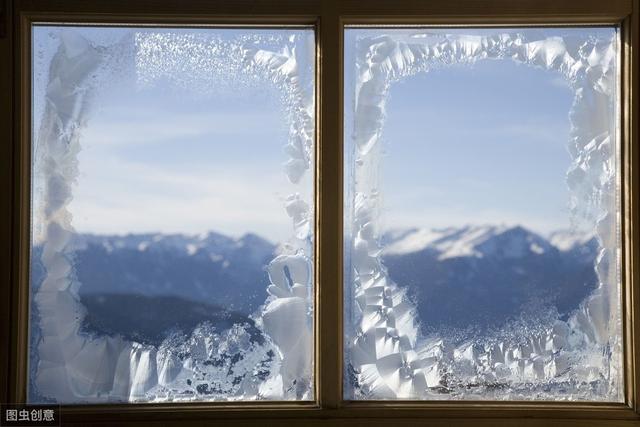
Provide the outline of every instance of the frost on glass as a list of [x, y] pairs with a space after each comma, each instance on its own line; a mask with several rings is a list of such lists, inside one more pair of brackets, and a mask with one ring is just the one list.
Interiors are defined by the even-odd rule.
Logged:
[[[617, 31], [592, 32], [588, 29], [560, 35], [558, 31], [542, 29], [502, 30], [352, 30], [351, 34], [353, 62], [346, 61], [345, 184], [345, 395], [346, 399], [426, 399], [563, 400], [623, 401], [623, 388], [617, 188]], [[395, 83], [414, 76], [454, 66], [469, 66], [487, 60], [506, 60], [552, 72], [566, 80], [574, 96], [570, 114], [570, 137], [566, 143], [571, 162], [566, 174], [571, 214], [585, 223], [595, 236], [594, 288], [569, 315], [535, 313], [536, 325], [524, 318], [481, 338], [450, 336], [445, 331], [425, 333], [413, 298], [409, 294], [406, 284], [391, 280], [383, 254], [409, 252], [415, 245], [439, 250], [441, 260], [466, 255], [481, 257], [475, 250], [491, 250], [476, 245], [484, 232], [501, 233], [499, 229], [468, 228], [454, 246], [449, 246], [451, 230], [390, 236], [381, 229], [380, 219], [384, 206], [379, 171], [384, 161], [383, 135], [389, 95]], [[557, 235], [554, 244], [559, 247], [573, 244], [567, 237]], [[535, 239], [529, 241], [532, 250], [543, 251]], [[457, 296], [451, 292], [452, 306]]]
[[[35, 27], [34, 32], [32, 246], [30, 377], [29, 400], [35, 402], [84, 403], [220, 400], [304, 400], [313, 399], [312, 356], [312, 280], [313, 199], [302, 177], [313, 175], [314, 115], [312, 30], [166, 30], [122, 28]], [[296, 191], [283, 198], [282, 214], [291, 218], [291, 239], [277, 247], [277, 255], [266, 267], [269, 278], [268, 298], [248, 320], [236, 322], [227, 318], [227, 329], [204, 321], [193, 328], [168, 335], [155, 345], [118, 334], [104, 334], [88, 331], [82, 326], [89, 309], [80, 302], [79, 291], [84, 284], [79, 281], [75, 263], [78, 240], [69, 206], [74, 196], [74, 185], [79, 179], [78, 155], [83, 146], [83, 133], [91, 123], [97, 99], [109, 91], [112, 83], [131, 78], [139, 88], [163, 83], [194, 97], [214, 96], [222, 90], [233, 92], [247, 86], [269, 87], [280, 96], [288, 131], [284, 172]], [[186, 249], [195, 252], [202, 239], [197, 239]]]

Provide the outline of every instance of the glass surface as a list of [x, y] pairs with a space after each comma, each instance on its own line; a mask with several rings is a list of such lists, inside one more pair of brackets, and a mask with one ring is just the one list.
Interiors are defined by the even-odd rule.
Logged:
[[312, 29], [184, 29], [37, 26], [33, 27], [33, 124], [30, 370], [29, 402], [81, 403], [268, 400], [313, 400], [313, 273], [314, 34]]
[[442, 399], [623, 401], [622, 349], [619, 258], [618, 34], [615, 28], [538, 29], [347, 29], [345, 35], [345, 385], [345, 399]]

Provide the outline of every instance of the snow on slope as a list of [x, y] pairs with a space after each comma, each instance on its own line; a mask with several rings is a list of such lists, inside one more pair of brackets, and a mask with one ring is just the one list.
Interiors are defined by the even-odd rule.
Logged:
[[383, 239], [386, 245], [383, 251], [383, 255], [401, 255], [418, 252], [425, 250], [431, 250], [439, 253], [438, 260], [461, 257], [475, 257], [480, 258], [502, 252], [503, 257], [521, 257], [530, 252], [537, 254], [542, 254], [554, 247], [561, 251], [567, 251], [578, 245], [583, 245], [591, 239], [591, 235], [562, 231], [552, 233], [549, 240], [520, 226], [510, 227], [502, 225], [474, 225], [457, 228], [453, 227], [438, 229], [413, 229], [405, 231], [396, 230], [385, 234]]

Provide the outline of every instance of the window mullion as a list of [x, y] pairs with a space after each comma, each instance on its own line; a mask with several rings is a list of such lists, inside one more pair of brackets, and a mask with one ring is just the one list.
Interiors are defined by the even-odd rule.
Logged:
[[342, 164], [342, 29], [338, 12], [338, 1], [324, 1], [318, 36], [318, 93], [319, 125], [316, 179], [317, 223], [317, 253], [316, 277], [317, 291], [317, 332], [316, 349], [317, 355], [316, 378], [318, 402], [325, 408], [337, 408], [342, 398], [342, 250], [342, 193], [343, 189]]

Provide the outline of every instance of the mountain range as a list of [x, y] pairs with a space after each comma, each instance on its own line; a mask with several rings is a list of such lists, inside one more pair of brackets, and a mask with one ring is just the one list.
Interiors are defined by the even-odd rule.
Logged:
[[[80, 284], [79, 296], [87, 311], [85, 327], [101, 333], [117, 333], [143, 341], [159, 343], [170, 328], [187, 331], [203, 320], [221, 326], [242, 321], [253, 323], [248, 317], [265, 302], [269, 281], [265, 266], [278, 252], [277, 246], [254, 234], [248, 234], [236, 239], [218, 233], [210, 232], [200, 235], [166, 234], [147, 234], [111, 235], [77, 234], [72, 241], [74, 273]], [[552, 306], [563, 316], [572, 311], [597, 284], [593, 265], [598, 246], [594, 237], [565, 231], [557, 232], [545, 237], [519, 226], [469, 226], [431, 230], [411, 229], [388, 232], [381, 238], [383, 245], [382, 259], [392, 280], [408, 289], [408, 294], [416, 303], [421, 324], [434, 328], [496, 328], [524, 312]], [[37, 265], [31, 271], [35, 284], [44, 272]]]
[[416, 302], [420, 322], [435, 330], [449, 328], [457, 329], [474, 328], [483, 330], [502, 327], [508, 320], [525, 314], [536, 316], [536, 311], [552, 308], [561, 316], [567, 316], [596, 287], [597, 278], [593, 267], [598, 248], [597, 240], [592, 236], [566, 231], [559, 231], [544, 237], [520, 226], [468, 226], [460, 228], [448, 228], [432, 230], [416, 229], [387, 233], [383, 239], [383, 261], [391, 278], [397, 283], [408, 288], [410, 297]]
[[274, 257], [276, 246], [254, 234], [247, 234], [238, 239], [211, 232], [194, 236], [179, 234], [133, 234], [122, 236], [79, 234], [73, 241], [75, 273], [81, 284], [80, 295], [113, 294], [127, 294], [131, 293], [148, 297], [155, 296], [171, 296], [193, 301], [214, 303], [227, 309], [248, 315], [265, 302], [269, 282], [265, 267]]

